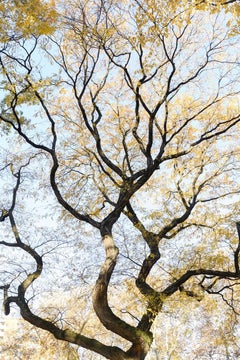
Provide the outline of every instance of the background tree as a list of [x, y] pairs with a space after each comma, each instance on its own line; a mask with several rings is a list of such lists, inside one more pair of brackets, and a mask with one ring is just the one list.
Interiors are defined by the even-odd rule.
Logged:
[[[1, 197], [2, 246], [8, 249], [6, 257], [12, 256], [9, 250], [16, 249], [10, 270], [2, 269], [2, 285], [5, 313], [9, 315], [10, 307], [17, 306], [23, 318], [34, 326], [48, 331], [57, 338], [90, 350], [109, 359], [145, 359], [153, 342], [152, 323], [176, 295], [199, 301], [205, 296], [218, 295], [236, 312], [238, 311], [237, 291], [239, 278], [239, 226], [238, 219], [239, 185], [237, 180], [239, 175], [239, 68], [238, 35], [233, 30], [237, 5], [231, 2], [231, 11], [226, 15], [224, 7], [216, 7], [206, 13], [206, 1], [202, 7], [189, 4], [151, 1], [115, 2], [73, 1], [66, 4], [58, 3], [58, 13], [52, 9], [53, 4], [46, 5], [46, 16], [50, 13], [53, 23], [45, 28], [41, 16], [35, 16], [36, 22], [33, 28], [25, 32], [25, 24], [20, 24], [14, 8], [10, 23], [12, 35], [6, 30], [1, 46], [1, 87], [2, 165], [1, 169], [3, 193]], [[86, 280], [91, 286], [96, 278], [92, 294], [93, 311], [110, 336], [105, 340], [70, 322], [65, 321], [63, 316], [40, 312], [40, 303], [50, 286], [66, 288], [83, 287]], [[119, 292], [126, 295], [118, 303]], [[99, 237], [105, 252], [105, 259], [100, 246]]]

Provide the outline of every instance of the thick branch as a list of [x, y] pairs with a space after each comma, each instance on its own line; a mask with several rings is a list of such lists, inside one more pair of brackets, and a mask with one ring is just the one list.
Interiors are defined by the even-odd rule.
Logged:
[[92, 339], [80, 334], [68, 329], [63, 330], [55, 325], [51, 322], [33, 314], [28, 306], [26, 300], [21, 298], [13, 299], [19, 307], [22, 317], [27, 321], [33, 325], [37, 327], [47, 331], [53, 334], [57, 339], [70, 342], [70, 343], [78, 345], [85, 348], [93, 351], [103, 356], [108, 359], [112, 360], [116, 360], [123, 359], [124, 352], [120, 348], [116, 347], [107, 346], [96, 340]]
[[236, 224], [238, 236], [238, 245], [234, 253], [234, 262], [236, 273], [240, 273], [239, 265], [239, 261], [240, 245], [240, 224], [238, 221]]
[[162, 293], [167, 296], [169, 296], [176, 292], [184, 283], [192, 277], [194, 276], [201, 275], [206, 275], [214, 277], [218, 277], [222, 279], [238, 279], [240, 278], [240, 274], [235, 272], [206, 269], [198, 269], [194, 270], [189, 270], [177, 280], [172, 284], [167, 287]]
[[147, 278], [154, 265], [155, 265], [160, 258], [160, 254], [158, 246], [160, 239], [158, 235], [151, 232], [147, 230], [137, 216], [129, 202], [126, 211], [124, 211], [125, 214], [133, 224], [141, 233], [144, 239], [149, 246], [150, 252], [148, 256], [144, 260], [137, 278], [136, 281], [136, 285], [140, 291], [145, 297], [147, 302], [147, 310], [138, 324], [138, 328], [145, 331], [149, 331], [155, 318], [161, 310], [164, 299], [162, 295], [151, 287], [147, 282]]
[[146, 333], [128, 324], [122, 320], [114, 314], [109, 306], [108, 301], [108, 290], [109, 282], [116, 264], [118, 253], [118, 249], [115, 245], [112, 236], [108, 235], [103, 236], [103, 241], [106, 253], [106, 257], [101, 269], [98, 279], [96, 283], [93, 295], [93, 303], [94, 309], [98, 317], [103, 325], [108, 329], [124, 338], [133, 343], [138, 343], [142, 344], [144, 342], [143, 339], [147, 339], [149, 346], [152, 340], [152, 336], [150, 333]]

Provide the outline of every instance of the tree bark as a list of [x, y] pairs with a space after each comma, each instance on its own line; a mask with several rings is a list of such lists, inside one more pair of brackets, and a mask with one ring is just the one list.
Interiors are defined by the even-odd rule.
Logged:
[[[111, 276], [115, 267], [118, 255], [118, 249], [115, 245], [113, 238], [110, 234], [103, 236], [103, 242], [106, 254], [105, 260], [101, 268], [98, 279], [96, 283], [93, 295], [93, 307], [100, 321], [107, 329], [131, 342], [132, 344], [131, 348], [123, 355], [122, 359], [133, 360], [144, 360], [150, 348], [152, 341], [152, 335], [150, 331], [146, 332], [136, 327], [130, 325], [114, 314], [108, 304], [108, 287]], [[115, 360], [115, 357], [110, 358]]]

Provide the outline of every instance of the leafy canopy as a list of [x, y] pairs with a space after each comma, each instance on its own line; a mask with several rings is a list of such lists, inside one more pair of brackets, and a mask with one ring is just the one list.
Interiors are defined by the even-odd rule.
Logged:
[[[121, 1], [88, 1], [57, 2], [57, 14], [52, 3], [41, 2], [33, 9], [30, 2], [22, 2], [22, 19], [16, 3], [10, 2], [11, 21], [8, 26], [2, 23], [3, 33], [0, 55], [1, 104], [0, 119], [4, 145], [1, 151], [1, 223], [6, 238], [0, 240], [0, 245], [24, 255], [8, 262], [11, 251], [5, 253], [6, 263], [11, 263], [12, 271], [1, 270], [5, 314], [9, 314], [12, 306], [18, 306], [23, 318], [33, 325], [52, 333], [56, 338], [87, 349], [112, 360], [143, 359], [150, 353], [154, 335], [154, 320], [181, 300], [201, 302], [207, 307], [209, 295], [218, 295], [235, 313], [239, 312], [239, 280], [240, 276], [239, 187], [240, 158], [239, 139], [239, 45], [237, 33], [232, 33], [238, 21], [234, 14], [238, 11], [237, 2]], [[91, 315], [101, 324], [98, 334], [73, 316], [81, 318], [74, 309], [64, 311], [67, 303], [39, 308], [40, 302], [44, 303], [51, 286], [53, 303], [57, 304], [59, 288], [87, 290], [86, 303], [92, 299]], [[1, 10], [8, 12], [5, 2]], [[54, 20], [46, 24], [47, 17]]]
[[29, 0], [7, 0], [5, 1], [1, 1], [0, 6], [0, 41], [3, 43], [15, 39], [24, 38], [28, 38], [32, 35], [38, 36], [43, 34], [48, 35], [54, 31], [56, 23], [57, 18], [57, 14], [55, 6], [55, 0], [49, 0], [46, 1], [38, 0], [33, 1]]

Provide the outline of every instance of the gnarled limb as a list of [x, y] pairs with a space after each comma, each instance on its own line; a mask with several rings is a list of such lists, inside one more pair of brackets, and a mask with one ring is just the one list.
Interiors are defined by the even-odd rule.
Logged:
[[128, 359], [144, 359], [150, 348], [152, 341], [152, 334], [147, 330], [142, 331], [142, 329], [133, 327], [115, 315], [109, 306], [108, 301], [108, 286], [117, 260], [118, 250], [114, 242], [111, 234], [103, 236], [103, 243], [105, 248], [106, 256], [105, 260], [101, 268], [100, 273], [95, 286], [93, 296], [93, 304], [95, 312], [103, 325], [108, 329], [124, 338], [134, 344], [133, 345], [135, 357], [132, 357], [132, 351], [127, 352]]
[[[11, 303], [15, 303], [19, 307], [22, 318], [35, 326], [53, 334], [56, 339], [67, 341], [93, 351], [111, 360], [117, 360], [126, 358], [123, 351], [117, 347], [108, 346], [94, 339], [68, 329], [62, 329], [52, 322], [34, 314], [30, 308], [26, 296], [27, 289], [33, 284], [33, 282], [41, 276], [43, 268], [43, 263], [42, 256], [39, 255], [36, 250], [29, 245], [23, 242], [21, 239], [15, 219], [13, 214], [16, 202], [17, 192], [21, 182], [21, 174], [22, 166], [14, 176], [17, 178], [17, 183], [13, 190], [12, 204], [9, 210], [3, 210], [0, 220], [2, 222], [9, 218], [13, 235], [15, 239], [15, 242], [0, 241], [0, 245], [18, 248], [24, 251], [34, 259], [36, 266], [35, 270], [27, 275], [18, 287], [16, 296], [8, 296], [8, 290], [10, 286], [9, 284], [0, 286], [0, 288], [4, 293], [4, 310], [6, 315], [10, 315], [10, 307]], [[112, 258], [116, 250], [117, 249], [107, 246], [110, 251], [109, 258]]]

